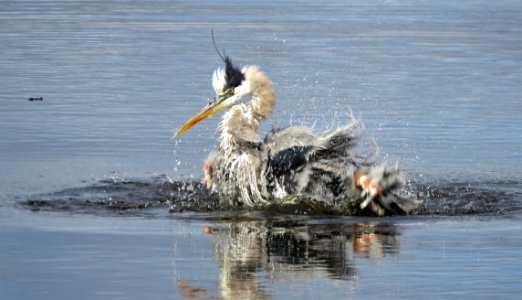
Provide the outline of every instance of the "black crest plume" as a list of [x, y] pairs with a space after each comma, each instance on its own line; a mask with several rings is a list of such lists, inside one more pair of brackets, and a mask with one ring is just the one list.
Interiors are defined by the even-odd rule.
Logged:
[[245, 78], [243, 73], [241, 73], [240, 69], [234, 66], [230, 58], [226, 55], [223, 50], [223, 54], [219, 51], [216, 45], [214, 37], [213, 30], [211, 31], [212, 37], [212, 41], [215, 49], [218, 54], [225, 64], [225, 80], [226, 82], [224, 88], [224, 92], [230, 88], [239, 86]]

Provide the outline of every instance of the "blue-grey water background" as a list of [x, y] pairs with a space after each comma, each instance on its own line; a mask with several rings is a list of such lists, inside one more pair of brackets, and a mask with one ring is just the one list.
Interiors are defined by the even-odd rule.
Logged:
[[[518, 1], [314, 1], [245, 3], [241, 1], [0, 1], [0, 299], [156, 299], [189, 297], [256, 298], [428, 298], [517, 298], [522, 291], [522, 231], [520, 213], [522, 189], [522, 3]], [[239, 65], [258, 64], [273, 79], [278, 101], [275, 114], [261, 127], [261, 133], [275, 127], [304, 124], [322, 132], [347, 121], [349, 109], [365, 124], [365, 135], [378, 142], [382, 156], [394, 164], [397, 160], [409, 181], [435, 187], [448, 185], [470, 202], [466, 216], [443, 210], [443, 217], [428, 214], [388, 218], [327, 218], [257, 213], [224, 218], [218, 213], [169, 213], [166, 206], [144, 214], [108, 213], [98, 206], [86, 213], [74, 209], [34, 211], [19, 204], [40, 194], [63, 201], [84, 195], [102, 194], [109, 199], [120, 191], [106, 182], [134, 182], [126, 197], [144, 197], [163, 183], [199, 180], [201, 162], [216, 144], [216, 115], [174, 140], [171, 133], [212, 97], [211, 74], [221, 63], [211, 43], [210, 30], [214, 30], [217, 44]], [[480, 197], [489, 210], [473, 215], [473, 197]], [[488, 186], [488, 193], [467, 195], [460, 188], [479, 189]], [[339, 250], [324, 257], [319, 253], [331, 248]], [[43, 97], [43, 101], [27, 101], [31, 97]]]

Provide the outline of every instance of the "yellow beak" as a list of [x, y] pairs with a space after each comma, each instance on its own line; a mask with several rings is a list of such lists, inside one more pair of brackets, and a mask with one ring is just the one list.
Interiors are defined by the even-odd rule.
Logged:
[[193, 116], [187, 121], [177, 130], [175, 134], [176, 136], [180, 134], [189, 129], [201, 121], [208, 117], [212, 115], [226, 106], [226, 102], [222, 100], [224, 100], [225, 99], [220, 99], [220, 100], [213, 102], [210, 103]]

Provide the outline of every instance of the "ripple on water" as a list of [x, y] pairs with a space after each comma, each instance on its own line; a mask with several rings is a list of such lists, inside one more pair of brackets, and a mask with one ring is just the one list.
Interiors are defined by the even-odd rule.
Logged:
[[[33, 195], [25, 199], [19, 199], [17, 206], [37, 211], [59, 211], [103, 215], [107, 214], [122, 215], [164, 215], [168, 212], [174, 213], [183, 211], [200, 212], [218, 212], [234, 210], [230, 206], [220, 203], [217, 195], [208, 191], [201, 183], [194, 181], [172, 181], [166, 176], [159, 176], [146, 179], [102, 180], [80, 187], [69, 188], [49, 193]], [[498, 181], [494, 182], [462, 182], [440, 183], [433, 185], [410, 183], [407, 189], [424, 202], [411, 214], [418, 215], [446, 215], [450, 216], [461, 215], [505, 215], [519, 213], [522, 209], [522, 183], [515, 181]], [[305, 210], [294, 210], [290, 213], [315, 214], [309, 208]]]

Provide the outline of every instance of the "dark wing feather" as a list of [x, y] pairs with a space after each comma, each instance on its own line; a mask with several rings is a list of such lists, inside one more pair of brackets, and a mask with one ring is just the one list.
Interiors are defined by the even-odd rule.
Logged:
[[310, 153], [315, 147], [309, 146], [294, 146], [277, 152], [272, 158], [269, 154], [269, 158], [267, 164], [268, 173], [273, 176], [278, 177], [289, 174], [297, 170], [308, 162], [308, 157]]

